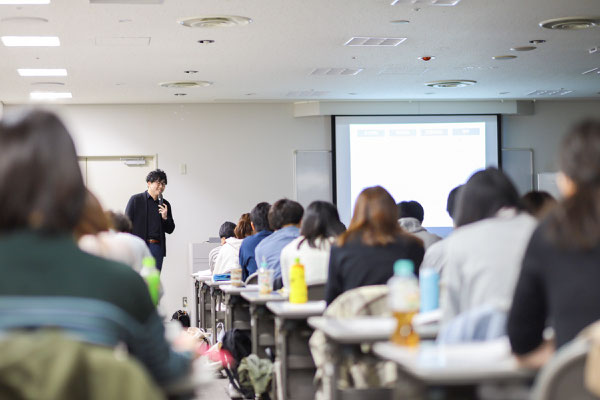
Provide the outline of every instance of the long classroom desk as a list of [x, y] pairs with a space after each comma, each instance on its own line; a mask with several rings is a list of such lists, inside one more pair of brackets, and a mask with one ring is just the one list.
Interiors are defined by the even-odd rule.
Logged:
[[241, 292], [243, 299], [249, 302], [250, 306], [251, 330], [252, 352], [262, 358], [267, 357], [265, 348], [274, 346], [274, 317], [266, 307], [266, 303], [272, 301], [283, 301], [287, 300], [287, 296], [274, 292], [266, 295], [262, 295], [255, 291]]
[[230, 281], [220, 281], [214, 282], [213, 280], [204, 282], [205, 285], [209, 287], [210, 295], [210, 304], [211, 316], [210, 320], [211, 334], [211, 344], [215, 344], [217, 341], [217, 321], [225, 321], [225, 312], [218, 309], [221, 305], [222, 296], [223, 294], [220, 288], [221, 287], [226, 285], [230, 285]]
[[275, 333], [276, 355], [280, 363], [281, 368], [278, 374], [279, 378], [277, 387], [281, 389], [278, 393], [278, 400], [301, 399], [314, 399], [315, 392], [313, 384], [315, 366], [307, 343], [313, 331], [307, 324], [307, 318], [314, 316], [322, 315], [326, 307], [325, 301], [311, 301], [300, 304], [295, 304], [284, 301], [266, 302], [268, 308], [275, 316]]
[[249, 303], [241, 297], [242, 292], [258, 292], [258, 285], [237, 286], [225, 285], [220, 287], [223, 294], [226, 309], [225, 312], [225, 327], [226, 331], [233, 329], [251, 330], [250, 321]]
[[389, 360], [397, 364], [399, 377], [395, 390], [395, 399], [411, 395], [417, 398], [427, 398], [431, 389], [442, 387], [451, 390], [458, 387], [469, 389], [470, 395], [464, 392], [460, 394], [461, 398], [476, 397], [476, 387], [484, 383], [515, 383], [530, 384], [535, 375], [536, 371], [519, 367], [515, 358], [511, 353], [508, 339], [504, 337], [493, 341], [446, 345], [437, 345], [433, 343], [423, 343], [415, 348], [408, 348], [395, 345], [389, 342], [376, 343], [373, 347], [373, 352], [382, 359]]
[[196, 319], [194, 325], [202, 329], [206, 332], [208, 327], [208, 321], [206, 317], [206, 311], [210, 311], [210, 294], [209, 287], [204, 283], [212, 280], [212, 275], [201, 275], [197, 274], [191, 274], [194, 280], [195, 294], [195, 315]]

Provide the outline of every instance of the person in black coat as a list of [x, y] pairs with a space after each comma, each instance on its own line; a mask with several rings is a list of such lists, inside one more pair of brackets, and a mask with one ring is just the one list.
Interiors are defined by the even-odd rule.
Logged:
[[133, 227], [132, 233], [145, 241], [156, 260], [156, 267], [160, 272], [162, 268], [163, 259], [166, 255], [166, 246], [165, 233], [171, 234], [175, 228], [175, 224], [173, 219], [171, 206], [169, 202], [164, 199], [162, 193], [164, 192], [167, 182], [167, 177], [164, 171], [157, 169], [149, 173], [146, 178], [148, 189], [144, 192], [131, 196], [126, 207], [126, 214], [132, 222]]
[[347, 231], [338, 238], [337, 245], [331, 247], [329, 265], [328, 280], [326, 286], [326, 301], [328, 305], [338, 296], [348, 290], [361, 286], [385, 284], [394, 275], [393, 266], [395, 261], [399, 259], [410, 259], [414, 264], [416, 274], [424, 256], [424, 249], [422, 240], [406, 232], [398, 225], [396, 203], [390, 194], [381, 186], [364, 189], [357, 199], [353, 216]]

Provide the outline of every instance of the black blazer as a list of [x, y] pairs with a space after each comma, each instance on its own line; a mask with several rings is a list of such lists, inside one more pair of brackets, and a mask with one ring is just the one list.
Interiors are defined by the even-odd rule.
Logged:
[[[134, 195], [129, 199], [125, 212], [132, 222], [132, 233], [147, 242], [147, 201], [146, 192], [142, 192]], [[175, 227], [174, 221], [172, 215], [172, 208], [169, 202], [163, 199], [168, 208], [167, 219], [165, 220], [161, 219], [161, 247], [166, 257], [166, 245], [165, 232], [170, 234], [174, 231]]]

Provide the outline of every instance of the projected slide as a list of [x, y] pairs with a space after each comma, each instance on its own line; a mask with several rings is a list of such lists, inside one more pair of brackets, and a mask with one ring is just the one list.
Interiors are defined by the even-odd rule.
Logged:
[[[452, 222], [445, 210], [447, 195], [452, 188], [465, 182], [472, 173], [489, 165], [497, 165], [497, 130], [495, 116], [477, 116], [463, 121], [453, 121], [456, 117], [428, 117], [431, 122], [422, 122], [424, 117], [418, 117], [419, 122], [385, 122], [386, 117], [380, 117], [380, 122], [370, 123], [347, 121], [341, 132], [336, 128], [336, 162], [338, 205], [343, 218], [349, 221], [357, 196], [366, 187], [380, 185], [387, 189], [397, 201], [419, 200], [425, 210], [424, 226], [443, 229], [451, 228]], [[439, 123], [436, 118], [444, 118]], [[417, 117], [403, 117], [408, 119]]]

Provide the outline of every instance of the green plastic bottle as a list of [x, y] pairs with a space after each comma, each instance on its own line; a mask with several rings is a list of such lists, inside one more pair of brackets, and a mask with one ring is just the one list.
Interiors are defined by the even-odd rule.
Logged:
[[156, 262], [154, 257], [145, 257], [142, 262], [142, 266], [141, 275], [144, 279], [148, 287], [151, 299], [154, 305], [157, 306], [159, 298], [160, 282], [160, 276], [159, 272], [156, 267]]

